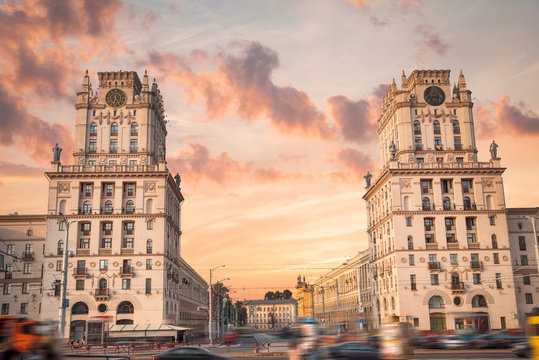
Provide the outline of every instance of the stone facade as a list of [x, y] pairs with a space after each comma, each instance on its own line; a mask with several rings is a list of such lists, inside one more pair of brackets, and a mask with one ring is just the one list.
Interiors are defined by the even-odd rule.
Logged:
[[250, 300], [245, 302], [245, 306], [247, 309], [247, 326], [260, 330], [279, 330], [286, 326], [293, 326], [297, 319], [297, 300], [293, 299], [287, 299], [285, 300]]
[[[7, 315], [25, 317], [33, 319], [39, 319], [41, 308], [41, 296], [42, 274], [49, 269], [43, 269], [43, 248], [45, 243], [46, 225], [45, 215], [21, 215], [13, 214], [6, 216], [0, 216], [0, 250], [6, 254], [0, 253], [1, 262], [0, 283], [0, 293], [1, 315]], [[52, 266], [61, 269], [63, 265], [61, 260], [57, 263]]]
[[380, 175], [367, 188], [364, 198], [367, 204], [369, 248], [372, 266], [372, 282], [375, 325], [396, 320], [412, 322], [419, 330], [438, 332], [468, 328], [491, 329], [518, 328], [516, 301], [506, 214], [502, 175], [504, 170], [494, 148], [488, 162], [478, 162], [473, 122], [471, 94], [461, 71], [457, 85], [451, 88], [449, 70], [416, 70], [407, 79], [403, 72], [401, 89], [393, 82], [383, 100], [381, 118], [377, 120], [382, 162]]

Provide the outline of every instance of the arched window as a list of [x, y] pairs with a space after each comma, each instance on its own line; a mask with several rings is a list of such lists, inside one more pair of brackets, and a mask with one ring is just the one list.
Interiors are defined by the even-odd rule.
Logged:
[[444, 197], [443, 200], [443, 209], [446, 210], [451, 210], [451, 203], [449, 197]]
[[61, 200], [59, 204], [59, 213], [65, 214], [66, 212], [66, 200]]
[[131, 126], [130, 130], [131, 129], [130, 133], [131, 131], [131, 136], [137, 136], [138, 134], [138, 124], [135, 122], [134, 121], [131, 125]]
[[114, 123], [111, 123], [110, 134], [112, 136], [117, 136], [118, 134], [118, 124], [116, 122], [112, 122]]
[[147, 240], [147, 244], [146, 248], [147, 254], [151, 254], [153, 250], [153, 243], [151, 239], [149, 239]]
[[440, 134], [441, 132], [440, 125], [439, 121], [435, 120], [433, 123], [433, 126], [434, 134]]
[[453, 123], [453, 130], [454, 134], [460, 134], [460, 128], [459, 121], [457, 120], [453, 120], [452, 125]]
[[496, 234], [492, 234], [491, 237], [492, 243], [492, 247], [493, 249], [497, 249], [498, 247], [497, 238]]
[[493, 210], [493, 200], [491, 195], [487, 195], [486, 198], [486, 204], [487, 210]]
[[88, 314], [89, 310], [88, 309], [88, 305], [83, 302], [78, 302], [72, 306], [72, 314], [77, 315], [84, 314]]
[[414, 120], [413, 126], [414, 130], [414, 134], [421, 134], [421, 127], [420, 122], [416, 120], [415, 122]]
[[131, 214], [129, 213], [134, 213], [135, 209], [134, 201], [130, 200], [126, 202], [126, 213]]
[[90, 126], [90, 136], [97, 136], [97, 124], [94, 122], [92, 122]]
[[57, 255], [63, 255], [64, 253], [64, 242], [63, 240], [59, 240], [57, 244]]
[[107, 200], [105, 203], [105, 214], [112, 214], [113, 212], [113, 204], [111, 200]]
[[445, 304], [443, 300], [440, 296], [434, 296], [430, 298], [429, 303], [429, 309], [438, 309], [445, 308]]
[[387, 310], [387, 299], [384, 298], [384, 310]]
[[85, 201], [83, 205], [83, 214], [91, 214], [92, 212], [92, 206], [90, 201]]
[[118, 305], [117, 314], [133, 314], [134, 312], [134, 308], [132, 303], [128, 301], [123, 301]]
[[107, 280], [103, 278], [102, 277], [99, 281], [99, 289], [106, 289], [108, 288], [107, 284]]
[[413, 243], [413, 239], [412, 235], [409, 235], [408, 238], [408, 250], [413, 250], [414, 246]]
[[410, 200], [409, 196], [404, 196], [403, 203], [404, 211], [409, 211], [410, 209]]
[[146, 213], [153, 213], [153, 200], [151, 199], [147, 199], [146, 206]]
[[422, 208], [424, 211], [429, 210], [430, 210], [430, 199], [428, 197], [424, 197], [422, 200]]
[[467, 196], [466, 195], [463, 199], [463, 205], [465, 210], [470, 210], [471, 208], [471, 201], [469, 197]]
[[487, 302], [484, 296], [482, 295], [477, 295], [472, 298], [472, 307], [475, 308], [486, 308], [487, 306]]

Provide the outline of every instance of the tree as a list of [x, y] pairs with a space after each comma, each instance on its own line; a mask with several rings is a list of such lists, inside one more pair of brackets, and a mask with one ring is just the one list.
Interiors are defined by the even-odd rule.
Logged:
[[283, 295], [284, 299], [291, 299], [292, 297], [292, 292], [289, 290], [287, 289], [283, 291]]
[[247, 322], [247, 309], [244, 305], [244, 302], [240, 301], [237, 301], [235, 305], [236, 309], [236, 316], [237, 326], [241, 327], [246, 326]]
[[273, 292], [269, 290], [265, 295], [264, 300], [276, 300], [291, 299], [292, 297], [292, 292], [287, 289], [282, 292], [280, 291]]
[[271, 291], [268, 291], [265, 295], [264, 300], [275, 300], [275, 293]]

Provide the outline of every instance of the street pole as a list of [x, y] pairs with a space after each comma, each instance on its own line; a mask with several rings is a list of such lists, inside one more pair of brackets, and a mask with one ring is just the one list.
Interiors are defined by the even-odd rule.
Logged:
[[66, 225], [66, 234], [64, 248], [64, 255], [63, 274], [62, 293], [61, 314], [60, 325], [61, 337], [63, 341], [65, 338], [66, 316], [66, 311], [67, 305], [66, 307], [67, 283], [68, 261], [68, 251], [69, 231], [69, 226], [77, 221], [68, 222], [65, 216], [60, 212], [59, 214], [61, 215]]
[[208, 331], [209, 339], [209, 343], [212, 344], [213, 337], [212, 336], [213, 325], [212, 316], [213, 318], [212, 305], [213, 299], [212, 295], [213, 291], [212, 284], [212, 272], [220, 268], [225, 266], [226, 265], [221, 265], [209, 270], [210, 271], [210, 291], [209, 312], [209, 322]]
[[534, 244], [536, 260], [536, 265], [538, 269], [538, 277], [539, 275], [539, 245], [538, 243], [536, 227], [535, 216], [531, 216], [525, 215], [524, 217], [531, 221], [532, 225], [533, 235]]

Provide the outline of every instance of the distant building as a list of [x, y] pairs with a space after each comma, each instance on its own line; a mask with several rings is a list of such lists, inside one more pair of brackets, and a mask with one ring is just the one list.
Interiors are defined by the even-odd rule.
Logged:
[[[0, 253], [0, 282], [0, 315], [7, 315], [25, 317], [39, 320], [41, 308], [41, 300], [42, 274], [49, 269], [43, 269], [43, 248], [45, 243], [46, 227], [46, 219], [44, 215], [14, 215], [0, 216], [0, 250], [4, 253]], [[53, 267], [62, 268], [64, 262], [60, 261], [53, 264]]]
[[534, 237], [532, 219], [538, 225], [539, 217], [539, 207], [532, 207], [530, 208], [507, 208], [507, 217], [509, 236], [511, 251], [511, 259], [514, 277], [515, 289], [519, 323], [522, 329], [526, 322], [526, 314], [530, 312], [539, 302], [539, 289], [538, 266], [536, 255], [537, 233]]
[[250, 300], [245, 302], [245, 306], [247, 309], [247, 326], [261, 330], [279, 330], [286, 326], [291, 326], [297, 321], [297, 300], [293, 299], [284, 299], [282, 300]]
[[472, 111], [473, 101], [462, 71], [452, 89], [449, 70], [416, 70], [407, 78], [403, 73], [401, 89], [393, 81], [382, 101], [382, 113], [378, 123], [382, 171], [372, 184], [367, 176], [367, 188], [364, 198], [367, 204], [369, 248], [372, 264], [372, 282], [375, 317], [377, 325], [397, 320], [411, 322], [417, 329], [435, 332], [473, 328], [481, 330], [508, 329], [519, 327], [515, 297], [515, 283], [512, 264], [502, 175], [504, 170], [497, 155], [496, 143], [491, 145], [489, 162], [478, 162]]
[[298, 306], [298, 318], [311, 317], [315, 318], [314, 307], [313, 285], [305, 281], [305, 276], [302, 281], [301, 275], [298, 275], [297, 283], [296, 287]]

